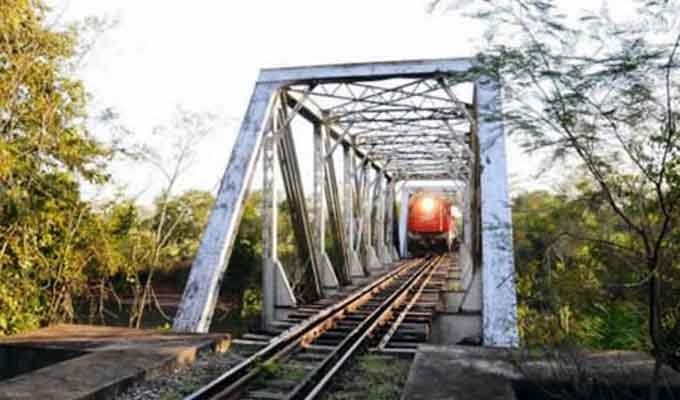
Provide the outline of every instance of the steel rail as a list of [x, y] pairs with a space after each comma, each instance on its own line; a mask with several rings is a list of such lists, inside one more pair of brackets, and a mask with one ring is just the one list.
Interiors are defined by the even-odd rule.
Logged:
[[325, 329], [334, 324], [336, 318], [342, 315], [348, 309], [356, 308], [358, 304], [370, 297], [373, 291], [384, 287], [407, 271], [419, 264], [423, 260], [410, 260], [403, 263], [393, 271], [386, 274], [364, 288], [340, 302], [325, 309], [282, 333], [270, 341], [268, 345], [189, 396], [184, 400], [200, 400], [211, 399], [224, 396], [256, 375], [262, 367], [263, 362], [277, 360], [303, 343], [308, 343], [318, 336]]
[[387, 345], [399, 328], [410, 311], [420, 298], [424, 290], [431, 280], [442, 260], [441, 258], [436, 261], [435, 267], [431, 268], [425, 279], [423, 279], [417, 290], [405, 307], [400, 313], [396, 320], [391, 324], [387, 333], [383, 336], [376, 348], [380, 351], [384, 350]]
[[392, 315], [392, 309], [398, 306], [402, 298], [418, 283], [425, 273], [436, 268], [442, 258], [438, 257], [434, 259], [426, 260], [423, 266], [384, 301], [370, 316], [365, 319], [349, 334], [314, 372], [290, 394], [285, 399], [290, 400], [295, 400], [299, 399], [312, 400], [322, 391], [347, 360], [351, 358], [359, 347], [364, 344], [367, 338], [371, 336], [374, 331]]

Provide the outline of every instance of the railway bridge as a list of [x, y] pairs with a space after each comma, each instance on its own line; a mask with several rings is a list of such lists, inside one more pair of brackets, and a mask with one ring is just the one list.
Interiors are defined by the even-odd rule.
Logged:
[[[390, 386], [388, 396], [405, 400], [438, 399], [510, 399], [543, 397], [552, 386], [564, 394], [584, 373], [607, 375], [603, 390], [620, 386], [637, 390], [659, 371], [654, 359], [639, 354], [593, 355], [563, 366], [544, 356], [531, 357], [520, 367], [516, 366], [518, 338], [511, 216], [507, 184], [505, 136], [501, 114], [501, 87], [495, 79], [482, 75], [472, 58], [266, 69], [259, 75], [174, 320], [174, 333], [87, 325], [57, 325], [0, 341], [0, 399], [166, 398], [189, 395], [184, 400], [314, 400], [329, 394], [333, 398], [372, 398], [375, 384], [365, 360], [380, 360], [380, 379], [398, 377], [408, 363], [403, 390]], [[262, 328], [233, 338], [227, 333], [208, 333], [225, 271], [231, 255], [249, 191], [255, 188], [262, 190]], [[294, 269], [283, 265], [277, 253], [278, 187], [286, 194], [298, 256], [305, 264]], [[428, 246], [450, 221], [450, 201], [456, 206], [458, 246], [434, 250]], [[427, 208], [439, 210], [439, 227], [428, 232], [432, 219], [417, 216]], [[676, 394], [680, 375], [663, 372], [662, 378]], [[149, 377], [148, 383], [130, 388], [131, 382]], [[419, 235], [422, 240], [414, 248], [409, 241]], [[589, 377], [587, 389], [600, 393]], [[175, 368], [186, 363], [193, 364], [190, 369]], [[171, 377], [154, 375], [171, 371]]]
[[[444, 187], [458, 196], [462, 222], [459, 251], [456, 260], [463, 295], [460, 307], [479, 312], [481, 320], [481, 341], [484, 346], [509, 347], [518, 346], [511, 218], [508, 195], [505, 136], [501, 114], [501, 87], [495, 79], [476, 73], [474, 59], [443, 59], [263, 69], [259, 75], [229, 160], [172, 328], [179, 332], [208, 332], [222, 279], [233, 248], [247, 196], [261, 164], [263, 247], [263, 327], [272, 327], [285, 313], [299, 306], [277, 254], [277, 186], [281, 178], [291, 210], [298, 253], [306, 262], [303, 291], [308, 299], [327, 299], [326, 304], [335, 302], [343, 288], [351, 288], [360, 280], [384, 274], [386, 269], [401, 268], [408, 257], [405, 225], [409, 193], [424, 185]], [[306, 155], [296, 153], [296, 140], [313, 143], [313, 177], [310, 205], [304, 189], [300, 159]], [[332, 231], [343, 253], [332, 263], [326, 251], [326, 231]], [[312, 129], [302, 129], [299, 121], [305, 121]]]

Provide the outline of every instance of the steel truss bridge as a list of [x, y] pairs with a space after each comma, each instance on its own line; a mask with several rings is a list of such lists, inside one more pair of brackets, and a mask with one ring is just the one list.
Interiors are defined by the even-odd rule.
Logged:
[[[505, 137], [501, 112], [501, 88], [496, 80], [476, 73], [473, 59], [426, 60], [266, 69], [258, 77], [187, 283], [172, 329], [182, 332], [208, 332], [222, 280], [232, 249], [259, 158], [262, 167], [263, 205], [263, 327], [274, 327], [281, 310], [293, 310], [299, 306], [277, 254], [277, 165], [291, 210], [299, 256], [308, 260], [303, 290], [308, 299], [327, 299], [358, 280], [377, 275], [388, 266], [403, 266], [399, 259], [408, 257], [405, 244], [407, 197], [425, 181], [447, 182], [460, 200], [464, 225], [458, 261], [466, 307], [481, 311], [483, 346], [514, 347], [518, 345], [511, 218], [507, 184]], [[293, 132], [297, 119], [304, 119], [314, 127], [308, 140], [313, 143], [313, 185], [311, 205], [307, 203]], [[332, 230], [342, 249], [340, 260], [333, 265], [325, 251], [326, 224]], [[399, 234], [395, 236], [396, 202], [400, 198]], [[337, 169], [333, 156], [342, 153], [342, 170]], [[472, 91], [471, 99], [460, 95], [461, 87]]]

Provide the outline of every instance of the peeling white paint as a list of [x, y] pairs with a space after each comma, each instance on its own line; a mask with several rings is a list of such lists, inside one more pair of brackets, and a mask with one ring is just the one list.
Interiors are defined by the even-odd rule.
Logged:
[[191, 270], [173, 325], [173, 330], [180, 332], [208, 332], [221, 283], [234, 243], [248, 190], [260, 149], [264, 127], [264, 123], [267, 119], [274, 93], [279, 85], [268, 83], [257, 83], [255, 88], [227, 167], [221, 183], [215, 204], [212, 210]]
[[478, 135], [480, 142], [482, 250], [483, 331], [483, 342], [484, 346], [505, 347], [517, 347], [519, 343], [517, 324], [517, 310], [514, 274], [514, 262], [511, 211], [507, 180], [505, 137], [502, 121], [500, 117], [501, 105], [501, 88], [498, 82], [483, 77], [475, 82], [475, 103], [478, 114]]

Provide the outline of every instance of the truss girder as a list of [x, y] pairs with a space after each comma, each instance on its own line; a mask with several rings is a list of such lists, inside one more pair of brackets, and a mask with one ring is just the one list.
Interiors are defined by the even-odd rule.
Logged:
[[298, 254], [304, 263], [311, 267], [304, 269], [305, 290], [303, 295], [309, 298], [319, 297], [322, 293], [322, 284], [320, 276], [321, 266], [321, 256], [318, 248], [314, 246], [314, 235], [302, 182], [300, 168], [298, 163], [296, 147], [290, 127], [286, 123], [288, 116], [287, 109], [285, 104], [278, 109], [278, 115], [275, 115], [275, 131], [279, 137], [279, 159], [285, 190], [291, 206], [290, 210], [293, 223], [293, 230], [298, 250]]
[[[456, 170], [469, 162], [467, 137], [471, 128], [469, 115], [472, 105], [462, 101], [452, 93], [455, 82], [438, 74], [414, 79], [401, 79], [378, 83], [358, 81], [354, 82], [321, 82], [293, 85], [286, 89], [290, 105], [300, 109], [301, 115], [313, 115], [329, 128], [329, 136], [352, 147], [360, 158], [367, 159], [377, 170], [401, 176], [409, 175], [404, 169], [415, 167], [418, 162], [440, 161], [452, 164]], [[432, 172], [440, 177], [441, 170]], [[419, 176], [425, 176], [427, 172], [420, 171]]]
[[[448, 180], [463, 188], [476, 187], [477, 208], [468, 210], [478, 224], [483, 257], [471, 274], [480, 285], [484, 345], [512, 347], [518, 344], [511, 228], [503, 124], [494, 118], [501, 106], [498, 81], [478, 75], [472, 59], [448, 59], [286, 68], [261, 71], [198, 251], [173, 326], [176, 331], [206, 332], [209, 328], [224, 271], [231, 254], [257, 158], [263, 152], [262, 139], [268, 135], [275, 136], [264, 145], [269, 169], [264, 182], [271, 182], [275, 151], [281, 166], [283, 182], [292, 208], [298, 253], [308, 264], [302, 285], [310, 298], [324, 294], [319, 272], [323, 265], [329, 265], [343, 281], [378, 270], [387, 258], [391, 237], [384, 224], [391, 219], [394, 183], [405, 180]], [[317, 224], [311, 223], [302, 183], [302, 177], [292, 136], [293, 120], [300, 117], [310, 122], [316, 131], [314, 203], [312, 208]], [[325, 262], [323, 237], [326, 212], [331, 230], [347, 250], [336, 265]], [[283, 270], [275, 261], [275, 228], [267, 227], [268, 268], [263, 276], [267, 281]], [[336, 148], [342, 148], [344, 162], [341, 185], [337, 180], [333, 157]], [[284, 305], [278, 297], [269, 297], [264, 319], [271, 319], [272, 309]], [[275, 197], [266, 197], [264, 219], [274, 219]], [[462, 98], [459, 84], [472, 84], [473, 98]]]

